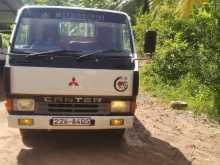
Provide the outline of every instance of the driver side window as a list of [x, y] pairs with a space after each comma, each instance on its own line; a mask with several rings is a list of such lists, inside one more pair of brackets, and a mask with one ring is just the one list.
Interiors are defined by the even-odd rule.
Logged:
[[29, 21], [24, 19], [20, 25], [20, 27], [17, 33], [16, 43], [15, 48], [23, 48], [27, 46], [28, 46], [28, 41], [29, 35], [28, 31], [29, 33]]

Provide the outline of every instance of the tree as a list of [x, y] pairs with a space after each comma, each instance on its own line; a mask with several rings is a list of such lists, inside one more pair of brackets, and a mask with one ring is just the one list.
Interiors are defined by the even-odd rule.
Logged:
[[177, 8], [177, 15], [181, 18], [189, 18], [191, 15], [192, 11], [195, 6], [198, 6], [203, 4], [208, 3], [208, 0], [181, 0], [179, 3], [178, 7]]
[[[200, 6], [204, 4], [208, 3], [208, 0], [179, 0], [179, 4], [177, 6], [176, 12], [178, 17], [184, 19], [189, 18], [191, 15], [194, 7], [196, 6]], [[148, 0], [150, 1], [149, 5], [150, 3], [150, 8], [155, 11], [159, 10], [159, 7], [167, 0]]]

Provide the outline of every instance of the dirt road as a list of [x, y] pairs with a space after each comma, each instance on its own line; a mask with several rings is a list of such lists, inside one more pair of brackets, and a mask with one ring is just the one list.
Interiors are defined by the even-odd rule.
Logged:
[[105, 134], [77, 133], [73, 133], [69, 134], [63, 133], [48, 134], [38, 139], [39, 143], [38, 147], [33, 148], [29, 148], [23, 145], [17, 129], [12, 129], [7, 127], [6, 114], [1, 102], [0, 117], [0, 165], [220, 165], [220, 127], [210, 123], [204, 118], [195, 118], [190, 112], [182, 112], [170, 111], [165, 104], [159, 103], [156, 99], [146, 96], [140, 96], [138, 100], [138, 108], [134, 128], [127, 130], [123, 140], [116, 139], [116, 138]]

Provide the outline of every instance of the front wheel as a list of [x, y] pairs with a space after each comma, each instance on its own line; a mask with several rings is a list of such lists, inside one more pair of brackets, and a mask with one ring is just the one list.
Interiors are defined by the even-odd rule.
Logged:
[[37, 130], [25, 129], [20, 129], [21, 139], [22, 137], [23, 144], [29, 147], [33, 147], [37, 146], [39, 133]]
[[120, 138], [123, 138], [125, 131], [125, 129], [114, 129], [116, 130], [112, 130], [112, 134]]

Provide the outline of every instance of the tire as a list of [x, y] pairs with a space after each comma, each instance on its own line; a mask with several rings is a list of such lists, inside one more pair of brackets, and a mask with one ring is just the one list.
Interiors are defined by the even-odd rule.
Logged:
[[117, 130], [112, 130], [112, 134], [117, 137], [119, 138], [123, 138], [125, 131], [125, 129], [115, 129]]
[[27, 146], [28, 147], [36, 147], [38, 144], [38, 139], [39, 133], [38, 135], [36, 130], [22, 129], [20, 129], [20, 133], [22, 138], [23, 144]]

